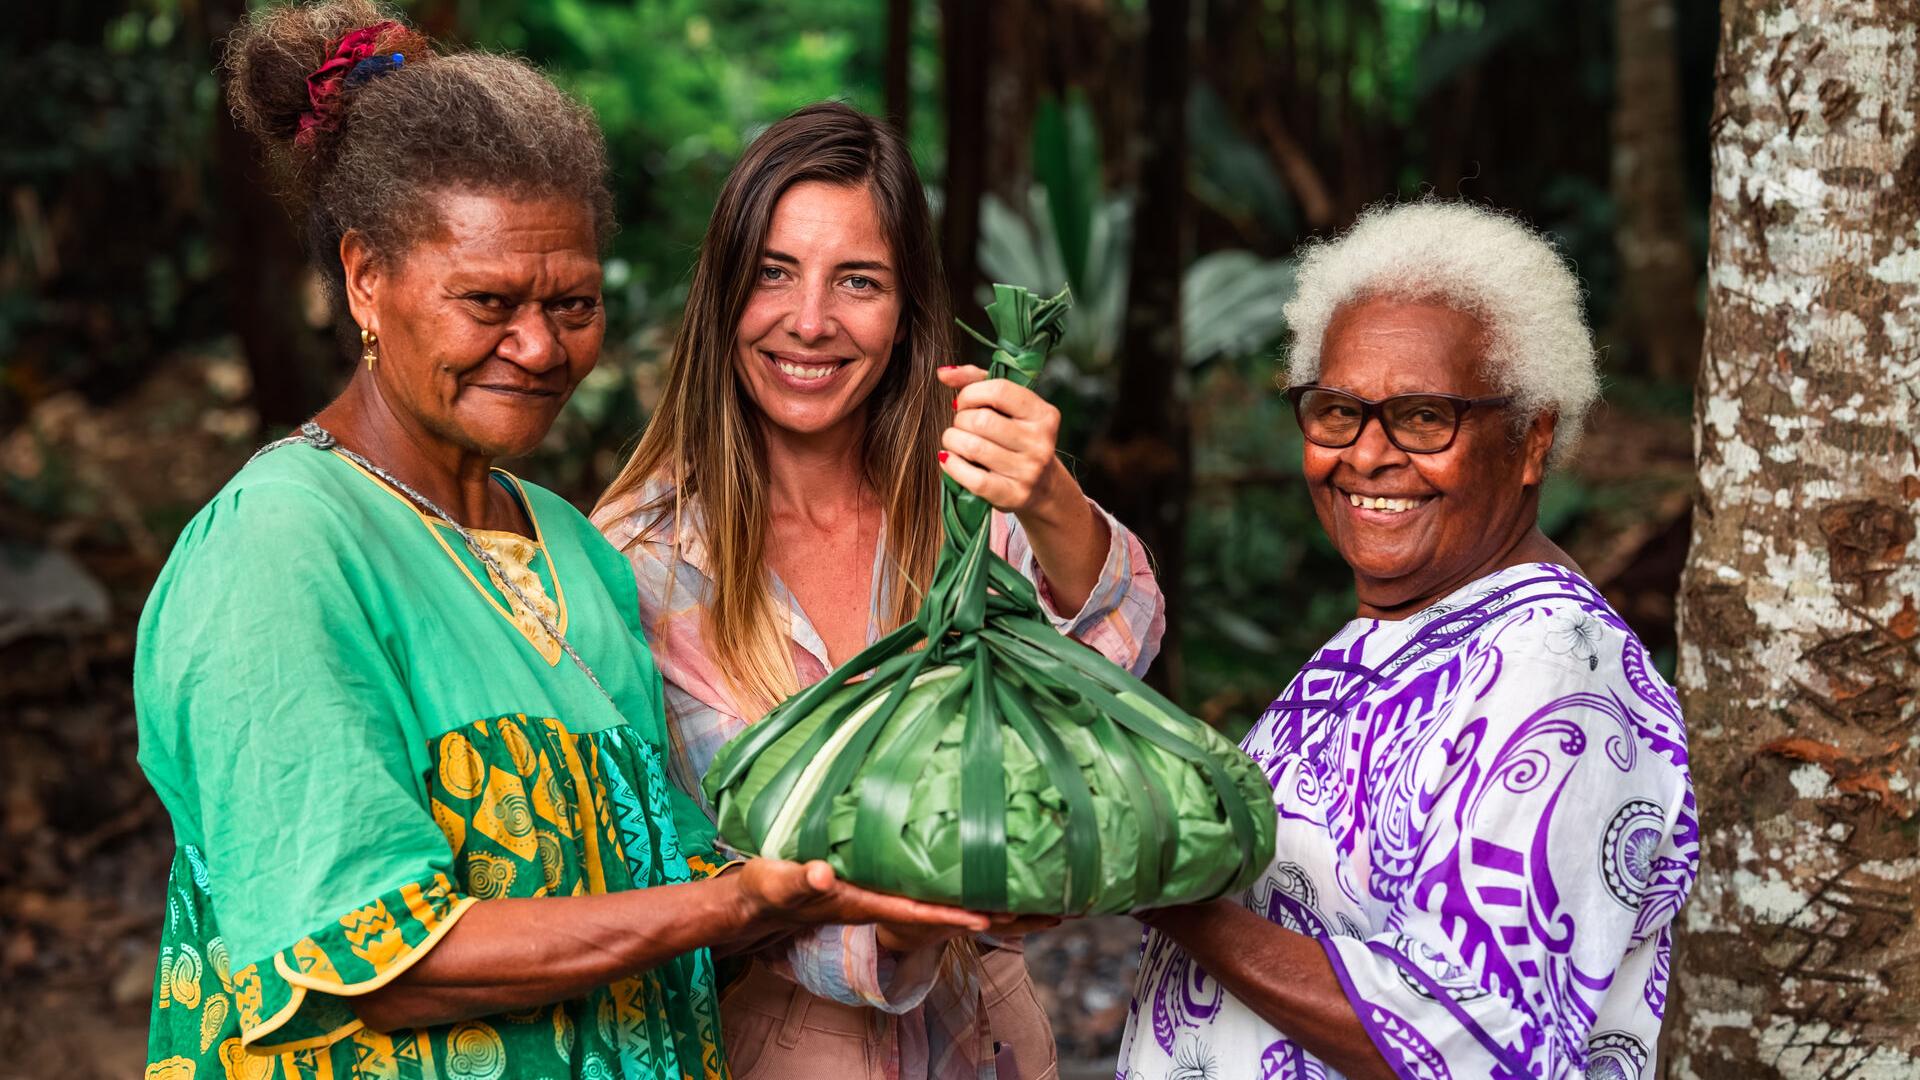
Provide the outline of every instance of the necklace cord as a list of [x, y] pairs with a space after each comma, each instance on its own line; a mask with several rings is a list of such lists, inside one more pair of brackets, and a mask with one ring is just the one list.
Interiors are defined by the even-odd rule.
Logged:
[[[361, 455], [340, 445], [336, 437], [313, 421], [308, 421], [298, 429], [298, 433], [265, 445], [249, 459], [249, 463], [268, 453], [289, 445], [304, 444], [319, 450], [335, 453], [386, 483], [422, 510], [446, 522], [460, 537], [468, 551], [489, 570], [494, 580], [508, 591], [554, 640], [603, 697], [618, 710], [618, 705], [590, 667], [561, 632], [557, 626], [505, 572], [491, 552], [481, 545], [472, 532], [422, 494], [392, 474]], [[550, 569], [553, 560], [548, 554]]]

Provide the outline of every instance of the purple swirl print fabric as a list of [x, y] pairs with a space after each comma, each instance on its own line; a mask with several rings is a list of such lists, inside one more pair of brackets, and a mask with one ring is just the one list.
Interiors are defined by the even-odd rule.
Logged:
[[[1272, 783], [1279, 829], [1276, 862], [1239, 901], [1277, 925], [1320, 941], [1373, 1044], [1401, 1076], [1449, 1080], [1651, 1078], [1665, 1005], [1674, 918], [1693, 885], [1698, 863], [1698, 825], [1678, 704], [1636, 637], [1590, 584], [1566, 568], [1532, 563], [1489, 575], [1405, 621], [1355, 620], [1333, 637], [1300, 672], [1242, 742]], [[1236, 1000], [1171, 941], [1149, 931], [1119, 1061], [1118, 1080], [1333, 1080], [1340, 1075]]]

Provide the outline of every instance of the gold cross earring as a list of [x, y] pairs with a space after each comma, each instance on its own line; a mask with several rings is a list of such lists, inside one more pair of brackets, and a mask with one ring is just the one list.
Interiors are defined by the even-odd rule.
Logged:
[[362, 356], [368, 370], [372, 371], [379, 356], [378, 347], [378, 335], [369, 328], [361, 328]]

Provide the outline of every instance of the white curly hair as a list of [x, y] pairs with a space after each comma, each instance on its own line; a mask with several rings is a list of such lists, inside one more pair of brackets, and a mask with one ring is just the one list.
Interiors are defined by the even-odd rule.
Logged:
[[1381, 297], [1442, 303], [1476, 317], [1488, 333], [1484, 372], [1501, 393], [1513, 397], [1515, 422], [1521, 428], [1543, 413], [1557, 414], [1556, 438], [1547, 463], [1555, 469], [1571, 459], [1600, 388], [1592, 336], [1585, 320], [1581, 287], [1572, 269], [1550, 240], [1509, 215], [1465, 202], [1427, 199], [1403, 204], [1382, 203], [1367, 209], [1347, 232], [1333, 240], [1310, 243], [1299, 259], [1295, 294], [1283, 310], [1294, 336], [1285, 371], [1289, 385], [1309, 384], [1318, 376], [1324, 332], [1339, 309], [1358, 300]]

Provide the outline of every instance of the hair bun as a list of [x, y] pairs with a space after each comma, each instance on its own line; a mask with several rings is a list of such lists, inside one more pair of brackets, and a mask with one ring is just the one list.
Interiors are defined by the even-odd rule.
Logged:
[[439, 226], [433, 197], [450, 189], [577, 200], [590, 214], [597, 239], [604, 240], [613, 223], [604, 140], [591, 112], [523, 60], [459, 47], [440, 52], [427, 37], [399, 22], [371, 0], [323, 0], [270, 9], [253, 14], [228, 37], [225, 49], [226, 84], [237, 121], [273, 151], [282, 199], [303, 222], [309, 256], [336, 300], [344, 293], [341, 241], [354, 232], [384, 257], [398, 257]]
[[[355, 31], [391, 21], [393, 25], [379, 34], [378, 47], [383, 53], [403, 52], [411, 64], [425, 58], [430, 48], [426, 38], [396, 21], [369, 0], [325, 0], [321, 2], [282, 6], [252, 13], [227, 39], [224, 58], [233, 113], [243, 127], [265, 143], [292, 152], [296, 165], [304, 168], [325, 155], [331, 140], [324, 135], [299, 138], [304, 127], [314, 128], [308, 78], [333, 58], [339, 41]], [[340, 92], [350, 92], [362, 81], [352, 79]]]

